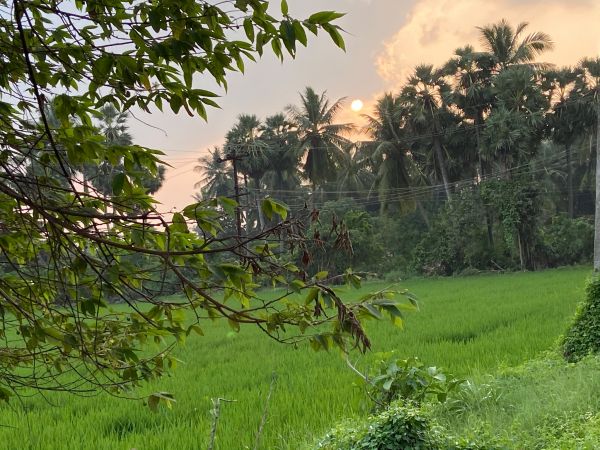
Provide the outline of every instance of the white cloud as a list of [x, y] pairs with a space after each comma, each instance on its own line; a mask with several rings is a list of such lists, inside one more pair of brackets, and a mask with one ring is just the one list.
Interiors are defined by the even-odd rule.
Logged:
[[541, 57], [540, 60], [561, 65], [575, 65], [583, 56], [597, 56], [600, 52], [600, 38], [598, 28], [600, 21], [600, 3], [587, 0], [574, 0], [567, 2], [560, 0], [533, 0], [525, 1], [505, 0], [417, 0], [407, 17], [403, 26], [389, 39], [384, 42], [383, 49], [376, 58], [376, 67], [379, 74], [388, 84], [390, 88], [400, 86], [414, 67], [420, 63], [442, 64], [450, 57], [456, 48], [469, 44], [479, 47], [479, 39], [477, 27], [496, 22], [503, 18], [515, 25], [521, 22], [529, 22], [528, 31], [543, 31], [549, 34], [555, 43], [555, 49]]

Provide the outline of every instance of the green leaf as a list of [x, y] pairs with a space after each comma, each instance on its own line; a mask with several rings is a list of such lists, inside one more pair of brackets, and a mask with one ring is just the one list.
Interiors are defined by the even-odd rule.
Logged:
[[248, 39], [252, 42], [253, 42], [255, 37], [254, 30], [254, 24], [251, 18], [246, 18], [243, 23], [244, 30]]
[[307, 36], [303, 26], [301, 24], [298, 20], [294, 20], [292, 24], [293, 24], [293, 27], [295, 34], [296, 39], [304, 46], [306, 47], [307, 45]]
[[230, 318], [228, 318], [228, 323], [230, 327], [233, 331], [238, 332], [240, 331], [240, 326], [239, 322]]
[[288, 4], [286, 0], [281, 0], [281, 11], [284, 16], [287, 16], [289, 12]]
[[275, 214], [279, 215], [284, 221], [287, 218], [288, 210], [287, 206], [282, 203], [280, 203], [269, 197], [267, 197], [262, 201], [261, 205], [263, 212], [268, 220], [272, 220], [274, 215]]
[[323, 27], [328, 33], [332, 39], [335, 44], [340, 48], [345, 51], [346, 50], [344, 41], [341, 35], [338, 31], [339, 27], [327, 24], [324, 24]]
[[121, 194], [125, 183], [126, 177], [125, 173], [121, 172], [119, 172], [113, 177], [112, 184], [112, 189], [113, 195], [117, 196]]
[[327, 278], [329, 272], [327, 271], [320, 271], [315, 275], [315, 279], [318, 280], [322, 280]]
[[326, 24], [336, 19], [343, 17], [346, 14], [340, 13], [333, 11], [322, 11], [312, 14], [307, 20], [309, 23], [321, 25]]
[[169, 230], [173, 232], [179, 232], [186, 233], [189, 231], [188, 228], [187, 223], [184, 216], [180, 213], [175, 213], [173, 216], [172, 220], [172, 224], [169, 226]]

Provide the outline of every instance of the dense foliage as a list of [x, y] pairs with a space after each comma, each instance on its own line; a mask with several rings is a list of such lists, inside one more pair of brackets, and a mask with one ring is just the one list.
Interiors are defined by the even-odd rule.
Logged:
[[[398, 92], [383, 94], [364, 118], [363, 141], [351, 141], [351, 133], [359, 128], [337, 120], [344, 99], [333, 101], [308, 86], [297, 104], [262, 121], [255, 116], [241, 114], [218, 153], [237, 154], [243, 212], [248, 233], [261, 231], [265, 225], [254, 213], [257, 199], [270, 195], [289, 203], [292, 215], [306, 205], [318, 209], [322, 223], [340, 223], [352, 242], [353, 257], [347, 259], [355, 271], [376, 273], [393, 278], [413, 273], [443, 275], [484, 270], [529, 270], [590, 261], [592, 231], [588, 225], [593, 212], [598, 96], [600, 85], [600, 59], [585, 59], [572, 68], [557, 68], [536, 60], [554, 45], [544, 32], [526, 33], [526, 22], [515, 27], [504, 21], [479, 28], [483, 49], [467, 45], [456, 50], [443, 66], [418, 65]], [[231, 160], [215, 166], [213, 160], [203, 158], [197, 168], [204, 173], [203, 199], [217, 192], [233, 193]], [[325, 269], [337, 275], [343, 270], [342, 258], [327, 251], [339, 245], [338, 235], [309, 233], [321, 254], [310, 261], [312, 274]]]
[[[224, 317], [235, 332], [244, 324], [253, 324], [280, 342], [296, 343], [303, 333], [316, 349], [333, 347], [369, 349], [370, 343], [360, 321], [384, 310], [400, 321], [392, 290], [384, 290], [348, 306], [326, 284], [327, 272], [312, 277], [278, 250], [275, 240], [309, 258], [303, 227], [312, 220], [307, 212], [302, 222], [277, 200], [255, 196], [254, 213], [262, 227], [261, 232], [243, 236], [230, 230], [239, 199], [216, 195], [169, 214], [160, 213], [151, 193], [157, 190], [162, 179], [161, 152], [133, 144], [124, 124], [131, 107], [150, 112], [166, 109], [207, 118], [206, 107], [216, 106], [214, 93], [201, 87], [208, 84], [226, 87], [227, 76], [268, 51], [282, 59], [308, 43], [307, 33], [327, 33], [338, 47], [345, 48], [336, 21], [343, 15], [332, 11], [317, 12], [302, 20], [291, 17], [285, 0], [273, 12], [267, 0], [149, 2], [77, 0], [72, 2], [0, 0], [0, 337], [4, 342], [0, 357], [0, 399], [26, 388], [90, 393], [100, 388], [118, 392], [166, 372], [177, 363], [168, 350], [191, 333], [203, 334], [202, 321]], [[285, 123], [274, 117], [264, 138], [273, 145], [286, 145]], [[229, 139], [240, 147], [253, 135], [251, 117]], [[266, 281], [282, 287], [279, 298], [261, 299], [255, 289]], [[267, 174], [254, 164], [245, 165], [245, 173], [254, 181]], [[164, 393], [149, 397], [150, 407], [173, 398]], [[348, 272], [347, 280], [358, 286], [361, 278]], [[108, 302], [126, 302], [130, 308], [112, 308]], [[303, 302], [288, 297], [307, 291]], [[272, 178], [283, 186], [287, 178], [278, 174]], [[154, 352], [145, 351], [149, 342], [157, 345]], [[177, 291], [177, 299], [166, 296]]]
[[581, 303], [573, 323], [564, 337], [562, 345], [565, 358], [570, 361], [577, 361], [591, 353], [598, 353], [600, 350], [600, 279], [594, 278], [587, 285], [585, 301]]

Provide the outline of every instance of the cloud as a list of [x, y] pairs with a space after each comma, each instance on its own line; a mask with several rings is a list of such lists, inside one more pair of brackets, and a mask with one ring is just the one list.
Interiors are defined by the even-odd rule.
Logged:
[[382, 51], [376, 56], [376, 69], [390, 88], [396, 88], [404, 82], [416, 64], [425, 63], [440, 65], [450, 58], [456, 48], [469, 44], [479, 47], [479, 37], [477, 27], [497, 22], [504, 17], [514, 25], [522, 22], [530, 22], [527, 31], [543, 31], [551, 35], [556, 49], [541, 56], [539, 60], [560, 65], [574, 65], [584, 56], [598, 56], [600, 52], [600, 38], [597, 26], [600, 21], [600, 3], [588, 0], [530, 0], [526, 1], [506, 0], [417, 0], [400, 29], [389, 39], [384, 42]]

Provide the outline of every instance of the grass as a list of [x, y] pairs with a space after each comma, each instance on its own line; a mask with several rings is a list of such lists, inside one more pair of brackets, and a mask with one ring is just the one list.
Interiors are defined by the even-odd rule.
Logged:
[[600, 441], [600, 380], [597, 375], [600, 370], [600, 357], [590, 356], [576, 364], [567, 363], [557, 353], [550, 353], [544, 357], [524, 364], [518, 368], [505, 370], [496, 376], [481, 378], [465, 387], [454, 399], [437, 408], [437, 420], [456, 435], [491, 441], [504, 448], [553, 449], [597, 449]]
[[[285, 347], [270, 340], [254, 328], [243, 328], [239, 334], [232, 335], [226, 323], [218, 322], [204, 326], [206, 336], [191, 339], [176, 353], [182, 361], [172, 377], [164, 378], [144, 387], [144, 392], [169, 391], [178, 399], [172, 410], [163, 408], [154, 414], [140, 402], [129, 402], [103, 394], [92, 398], [82, 398], [60, 394], [48, 396], [47, 401], [38, 396], [3, 406], [0, 433], [0, 449], [206, 449], [211, 425], [211, 398], [223, 397], [237, 402], [222, 404], [216, 448], [220, 450], [252, 449], [273, 372], [277, 373], [277, 384], [269, 406], [269, 416], [261, 442], [261, 449], [297, 449], [312, 441], [342, 418], [361, 414], [361, 390], [353, 386], [355, 378], [337, 353], [312, 352], [307, 346]], [[457, 375], [476, 377], [495, 372], [501, 367], [517, 366], [552, 346], [566, 327], [583, 295], [589, 268], [570, 268], [533, 273], [521, 273], [460, 278], [411, 280], [401, 284], [420, 297], [421, 311], [406, 318], [406, 330], [400, 331], [386, 323], [370, 322], [368, 328], [375, 352], [395, 350], [399, 356], [417, 356], [426, 363], [440, 366]], [[371, 290], [383, 287], [384, 283], [372, 283], [363, 289]], [[357, 362], [363, 367], [369, 362], [367, 355]], [[345, 298], [357, 297], [360, 293], [348, 291]]]

